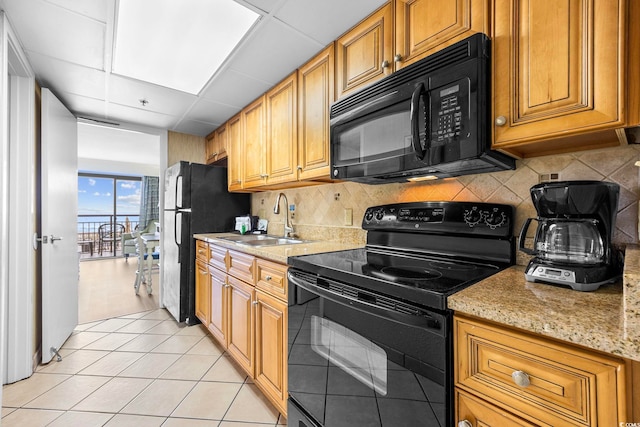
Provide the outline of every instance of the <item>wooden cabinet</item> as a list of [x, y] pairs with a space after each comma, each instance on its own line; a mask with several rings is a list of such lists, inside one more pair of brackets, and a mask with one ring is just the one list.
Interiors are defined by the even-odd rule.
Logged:
[[256, 295], [255, 334], [255, 381], [265, 393], [269, 395], [280, 411], [286, 411], [287, 391], [287, 362], [286, 358], [288, 342], [287, 335], [287, 303], [277, 299], [264, 292], [257, 290]]
[[216, 158], [216, 162], [224, 159], [228, 157], [227, 148], [228, 143], [227, 132], [227, 128], [226, 123], [218, 128], [215, 132], [216, 136], [215, 135], [216, 146], [215, 144], [216, 152], [215, 150]]
[[488, 0], [394, 0], [379, 9], [336, 41], [336, 97], [340, 98], [390, 74], [431, 54], [478, 32], [490, 33], [490, 13]]
[[[472, 395], [456, 389], [455, 395], [456, 415], [456, 419], [461, 427], [492, 427], [515, 426], [533, 427], [537, 425], [523, 420]], [[470, 424], [464, 424], [465, 421]]]
[[196, 297], [195, 312], [196, 316], [201, 321], [203, 325], [207, 325], [209, 323], [210, 311], [210, 296], [209, 273], [209, 269], [205, 261], [200, 259], [196, 259], [195, 291]]
[[628, 57], [635, 62], [638, 53], [627, 54], [627, 43], [635, 43], [627, 39], [626, 22], [628, 2], [623, 0], [604, 0], [588, 1], [572, 0], [552, 3], [526, 0], [493, 0], [494, 26], [492, 41], [493, 79], [494, 148], [519, 157], [523, 157], [618, 145], [615, 129], [624, 126], [628, 119], [625, 102], [627, 90], [625, 65]]
[[267, 130], [265, 151], [266, 161], [266, 185], [295, 181], [297, 176], [297, 74], [293, 73], [269, 91], [266, 95], [266, 126]]
[[212, 336], [220, 343], [241, 367], [253, 378], [256, 385], [282, 414], [286, 416], [287, 386], [287, 356], [288, 352], [287, 325], [288, 314], [286, 265], [255, 257], [249, 254], [196, 240], [197, 255], [196, 266], [198, 273], [196, 277], [196, 308], [199, 318], [207, 327]]
[[242, 367], [253, 377], [254, 375], [254, 322], [253, 305], [255, 298], [255, 290], [253, 286], [228, 275], [228, 313], [227, 317], [228, 323], [228, 346], [227, 350]]
[[[455, 346], [455, 361], [454, 380], [457, 391], [469, 393], [488, 408], [494, 407], [522, 420], [519, 425], [525, 425], [529, 422], [537, 425], [560, 426], [616, 426], [629, 419], [626, 392], [626, 366], [623, 360], [605, 356], [551, 341], [542, 337], [508, 328], [462, 317], [456, 316], [454, 322]], [[473, 405], [458, 398], [457, 413], [463, 416], [474, 425], [484, 425], [482, 419], [489, 412], [467, 411]], [[494, 422], [488, 425], [505, 425]]]
[[216, 135], [215, 131], [206, 136], [205, 142], [205, 147], [206, 163], [209, 164], [215, 162], [217, 152], [216, 151]]
[[330, 132], [329, 119], [330, 107], [334, 100], [334, 48], [333, 44], [298, 69], [298, 140], [297, 144], [298, 156], [298, 180], [321, 179], [330, 179]]
[[242, 186], [243, 165], [242, 148], [243, 135], [242, 132], [242, 114], [240, 113], [228, 120], [226, 127], [228, 159], [228, 191], [242, 191]]
[[242, 139], [240, 156], [242, 160], [242, 188], [245, 189], [265, 185], [267, 176], [265, 162], [266, 133], [265, 118], [265, 95], [263, 95], [248, 106], [241, 112], [242, 116]]

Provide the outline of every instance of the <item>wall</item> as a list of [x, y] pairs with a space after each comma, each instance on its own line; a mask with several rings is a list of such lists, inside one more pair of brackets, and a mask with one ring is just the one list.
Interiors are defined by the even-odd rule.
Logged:
[[[529, 188], [538, 183], [540, 174], [559, 173], [561, 180], [604, 180], [614, 182], [620, 185], [619, 205], [614, 242], [621, 245], [638, 242], [638, 199], [640, 195], [638, 168], [634, 164], [640, 157], [640, 145], [631, 145], [622, 147], [519, 160], [515, 171], [466, 176], [425, 183], [413, 183], [370, 185], [346, 182], [284, 190], [290, 204], [295, 204], [294, 227], [301, 238], [356, 241], [364, 242], [365, 234], [360, 228], [365, 209], [370, 206], [398, 202], [451, 200], [503, 203], [517, 207], [514, 234], [518, 234], [525, 219], [536, 214], [530, 198]], [[252, 194], [252, 214], [269, 219], [269, 233], [279, 234], [283, 232], [283, 216], [273, 214], [273, 208], [278, 191]], [[345, 209], [353, 209], [353, 226], [345, 225]], [[520, 255], [518, 264], [526, 263], [526, 259]]]
[[186, 161], [199, 163], [203, 163], [205, 158], [205, 145], [206, 139], [203, 137], [168, 131], [167, 165], [170, 166], [180, 161]]

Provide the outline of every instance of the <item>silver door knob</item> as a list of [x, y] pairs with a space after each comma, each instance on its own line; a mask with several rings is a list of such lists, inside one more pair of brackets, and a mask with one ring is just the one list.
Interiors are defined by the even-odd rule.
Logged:
[[472, 423], [465, 419], [466, 420], [459, 421], [458, 423], [458, 427], [473, 427]]
[[500, 126], [498, 127], [504, 126], [507, 122], [507, 121], [506, 117], [502, 116], [500, 116], [496, 118], [495, 121], [496, 126]]
[[382, 69], [383, 68], [385, 68], [389, 67], [389, 61], [387, 60], [383, 60], [381, 64]]
[[528, 387], [530, 384], [530, 380], [529, 375], [522, 371], [517, 370], [519, 371], [514, 371], [512, 374], [512, 378], [515, 384], [521, 387]]

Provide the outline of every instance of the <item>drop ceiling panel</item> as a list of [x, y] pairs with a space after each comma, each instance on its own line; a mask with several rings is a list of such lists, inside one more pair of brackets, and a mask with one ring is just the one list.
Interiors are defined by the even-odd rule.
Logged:
[[274, 18], [263, 23], [252, 35], [241, 51], [229, 61], [229, 68], [246, 75], [266, 82], [273, 86], [322, 49], [324, 46], [304, 36], [283, 23]]
[[385, 0], [351, 0], [347, 1], [341, 0], [289, 0], [276, 12], [275, 16], [292, 27], [307, 34], [324, 45], [328, 44], [337, 38], [387, 1]]
[[190, 107], [197, 98], [196, 96], [148, 83], [111, 74], [109, 80], [109, 90], [108, 97], [111, 102], [136, 108], [141, 108], [140, 99], [146, 99], [148, 102], [144, 110], [178, 116], [182, 115], [186, 109]]
[[219, 125], [213, 125], [206, 123], [190, 120], [182, 120], [179, 124], [175, 126], [172, 130], [177, 132], [190, 134], [204, 137], [211, 133], [211, 131], [215, 130]]
[[253, 6], [258, 9], [267, 13], [269, 13], [273, 11], [279, 3], [281, 3], [285, 0], [248, 0], [242, 1], [242, 0], [237, 3], [245, 3]]
[[51, 88], [56, 92], [64, 92], [105, 100], [105, 85], [106, 73], [95, 69], [81, 66], [35, 53], [29, 54], [29, 60], [34, 70], [38, 70], [36, 76], [41, 85]]
[[55, 5], [38, 0], [21, 0], [17, 1], [6, 2], [12, 25], [19, 29], [19, 37], [24, 49], [70, 62], [102, 70], [103, 66], [105, 33], [106, 29], [105, 24], [70, 11]]
[[178, 122], [178, 118], [174, 116], [159, 113], [139, 108], [132, 108], [128, 106], [110, 103], [108, 107], [108, 119], [112, 121], [130, 123], [140, 124], [161, 129], [172, 129], [174, 125]]
[[239, 108], [205, 100], [204, 99], [197, 102], [195, 106], [191, 110], [188, 115], [188, 119], [218, 125], [222, 123], [239, 111]]
[[100, 119], [106, 119], [106, 105], [105, 101], [101, 100], [78, 95], [62, 92], [58, 93], [54, 92], [60, 99], [63, 104], [76, 116], [92, 117]]
[[105, 0], [77, 1], [79, 0], [44, 0], [47, 2], [78, 13], [104, 23], [107, 22], [109, 2]]
[[260, 95], [268, 90], [272, 85], [263, 81], [242, 74], [230, 69], [228, 69], [215, 77], [208, 88], [203, 92], [202, 96], [207, 99], [223, 104], [237, 107], [239, 109], [247, 105]]

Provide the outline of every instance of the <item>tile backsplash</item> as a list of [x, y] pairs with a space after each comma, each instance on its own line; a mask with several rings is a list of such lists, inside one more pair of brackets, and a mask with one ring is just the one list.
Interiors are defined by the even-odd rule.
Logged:
[[[640, 196], [639, 179], [639, 169], [634, 163], [640, 159], [640, 145], [630, 145], [621, 147], [518, 160], [516, 170], [458, 177], [424, 183], [397, 183], [378, 185], [371, 185], [347, 182], [320, 185], [283, 190], [290, 205], [295, 205], [292, 222], [298, 235], [303, 238], [364, 242], [365, 234], [360, 228], [365, 209], [370, 206], [401, 202], [426, 201], [477, 201], [509, 204], [516, 208], [514, 235], [518, 234], [526, 218], [537, 216], [529, 194], [530, 187], [538, 183], [542, 174], [559, 173], [559, 180], [593, 180], [614, 182], [620, 185], [620, 194], [614, 242], [622, 247], [629, 243], [638, 243], [638, 200]], [[269, 233], [278, 234], [283, 232], [284, 204], [279, 215], [273, 213], [274, 204], [279, 190], [252, 194], [252, 214], [269, 219]], [[352, 217], [352, 225], [348, 224]]]

